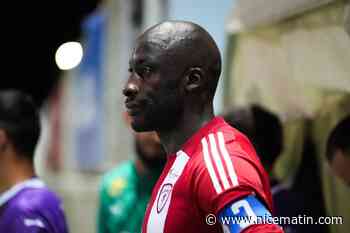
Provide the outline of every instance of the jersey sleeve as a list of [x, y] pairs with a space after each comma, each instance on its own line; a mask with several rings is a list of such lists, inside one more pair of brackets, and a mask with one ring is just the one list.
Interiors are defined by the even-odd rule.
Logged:
[[45, 220], [40, 216], [36, 214], [22, 211], [22, 212], [18, 214], [15, 218], [12, 219], [12, 223], [9, 224], [11, 229], [10, 232], [23, 233], [51, 233], [51, 232], [48, 225]]
[[[215, 134], [211, 134], [201, 140], [202, 148], [202, 157], [198, 159], [195, 173], [200, 175], [194, 176], [194, 190], [195, 200], [200, 209], [206, 214], [216, 214], [227, 204], [248, 195], [254, 194], [258, 194], [258, 196], [263, 193], [262, 180], [258, 169], [241, 151], [237, 150], [239, 146], [232, 142], [226, 143], [223, 134], [219, 132]], [[265, 201], [264, 196], [262, 198], [264, 203]]]
[[44, 188], [40, 189], [33, 189], [27, 190], [19, 200], [11, 207], [11, 211], [13, 211], [15, 217], [11, 219], [12, 223], [10, 224], [11, 232], [22, 233], [68, 233], [68, 228], [63, 210], [61, 201], [54, 193]]
[[246, 232], [250, 228], [251, 228], [250, 232], [262, 233], [271, 232], [283, 232], [280, 226], [274, 225], [273, 219], [271, 214], [261, 201], [257, 199], [255, 195], [251, 195], [243, 198], [239, 200], [226, 205], [224, 209], [219, 212], [218, 218], [225, 232], [235, 233], [239, 233]]

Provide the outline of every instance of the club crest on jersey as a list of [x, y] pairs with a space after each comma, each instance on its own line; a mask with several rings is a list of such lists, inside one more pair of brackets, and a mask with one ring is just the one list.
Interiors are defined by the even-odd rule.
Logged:
[[163, 209], [168, 200], [172, 190], [173, 186], [173, 184], [169, 183], [165, 183], [167, 184], [163, 184], [162, 188], [160, 190], [157, 200], [157, 213], [159, 214]]

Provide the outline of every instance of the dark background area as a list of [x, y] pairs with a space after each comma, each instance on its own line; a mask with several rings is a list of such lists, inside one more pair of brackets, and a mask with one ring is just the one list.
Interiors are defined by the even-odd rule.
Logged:
[[19, 1], [10, 4], [11, 6], [3, 8], [3, 12], [6, 15], [3, 20], [5, 29], [2, 33], [2, 37], [10, 41], [3, 43], [5, 53], [2, 54], [5, 61], [2, 74], [1, 89], [13, 88], [22, 90], [33, 96], [36, 102], [40, 105], [44, 102], [59, 79], [60, 72], [55, 63], [55, 52], [60, 45], [65, 42], [79, 39], [81, 31], [80, 29], [82, 20], [98, 6], [99, 0], [50, 0], [48, 1], [27, 2]]

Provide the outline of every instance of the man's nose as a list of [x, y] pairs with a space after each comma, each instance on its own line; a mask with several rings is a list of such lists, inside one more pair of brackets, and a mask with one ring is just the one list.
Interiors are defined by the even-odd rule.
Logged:
[[133, 97], [139, 92], [139, 88], [138, 87], [135, 83], [131, 82], [128, 82], [124, 88], [123, 90], [123, 94], [127, 97]]

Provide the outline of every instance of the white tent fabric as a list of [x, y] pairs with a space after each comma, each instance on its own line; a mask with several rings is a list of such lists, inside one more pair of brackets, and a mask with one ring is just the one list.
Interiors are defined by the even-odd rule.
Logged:
[[[285, 121], [297, 123], [289, 125], [284, 132], [288, 135], [284, 139], [287, 146], [280, 158], [277, 167], [284, 168], [284, 175], [289, 175], [295, 171], [300, 154], [297, 149], [301, 145], [300, 140], [303, 122], [298, 124], [298, 120], [308, 118], [313, 119], [312, 129], [317, 151], [322, 167], [322, 176], [328, 216], [343, 216], [344, 224], [330, 225], [332, 233], [349, 233], [350, 221], [349, 211], [350, 205], [347, 201], [349, 196], [349, 188], [342, 184], [323, 166], [325, 149], [325, 144], [329, 131], [342, 116], [349, 113], [350, 73], [350, 65], [349, 6], [345, 7], [350, 1], [338, 0], [300, 14], [305, 10], [313, 8], [293, 8], [299, 0], [273, 1], [274, 5], [285, 4], [285, 8], [270, 7], [275, 9], [267, 9], [262, 4], [268, 0], [256, 0], [257, 5], [249, 10], [235, 10], [228, 27], [231, 34], [232, 48], [229, 52], [231, 56], [227, 64], [226, 106], [247, 105], [251, 103], [257, 103], [276, 113]], [[242, 0], [247, 4], [254, 0]]]
[[349, 64], [350, 58], [350, 38], [343, 28], [344, 12], [344, 2], [338, 2], [302, 16], [273, 25], [260, 28], [254, 31], [237, 34], [234, 57], [229, 65], [231, 71], [230, 88], [233, 92], [228, 93], [231, 104], [246, 104], [252, 102], [261, 102], [284, 117], [284, 113], [308, 116], [313, 116], [322, 105], [322, 96], [324, 91], [336, 91], [350, 92], [350, 68]]
[[345, 29], [349, 35], [350, 37], [350, 1], [349, 1], [345, 9], [345, 14], [344, 21]]
[[254, 27], [265, 25], [280, 21], [287, 18], [321, 6], [329, 3], [335, 0], [237, 0], [235, 4], [231, 15], [229, 18], [227, 25], [227, 30], [232, 33], [248, 30]]

